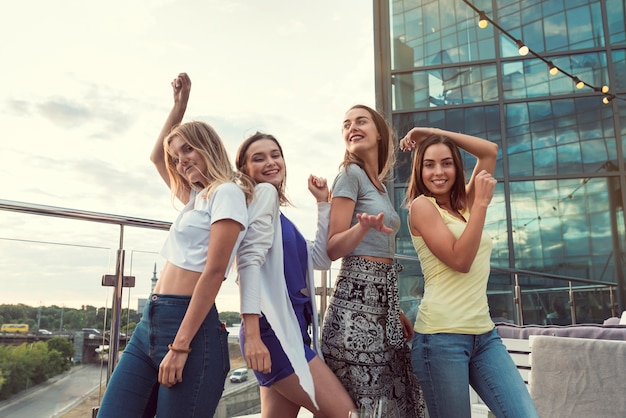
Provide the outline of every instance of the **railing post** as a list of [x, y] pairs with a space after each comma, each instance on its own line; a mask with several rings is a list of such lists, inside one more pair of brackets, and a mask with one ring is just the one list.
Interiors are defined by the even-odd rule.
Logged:
[[[327, 307], [328, 289], [328, 272], [328, 270], [321, 271], [321, 284], [320, 295], [319, 320], [319, 324], [321, 328], [323, 321], [325, 312]], [[321, 331], [322, 330], [316, 330]]]
[[568, 282], [569, 286], [569, 299], [568, 303], [570, 308], [570, 312], [572, 320], [572, 324], [576, 324], [576, 311], [575, 302], [572, 283], [571, 281]]
[[516, 306], [517, 313], [517, 317], [520, 323], [520, 325], [524, 325], [523, 314], [522, 301], [521, 288], [519, 285], [518, 279], [518, 275], [516, 272], [514, 275], [515, 280], [514, 293], [514, 303]]
[[120, 227], [120, 234], [119, 247], [117, 255], [116, 268], [116, 278], [113, 295], [111, 323], [111, 332], [109, 336], [109, 356], [107, 378], [107, 385], [117, 363], [118, 358], [119, 344], [120, 325], [122, 298], [122, 292], [124, 285], [124, 272], [125, 250], [123, 249], [124, 227], [122, 224]]

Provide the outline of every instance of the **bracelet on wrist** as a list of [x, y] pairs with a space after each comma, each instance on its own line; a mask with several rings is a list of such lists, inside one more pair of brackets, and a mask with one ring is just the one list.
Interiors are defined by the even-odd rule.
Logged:
[[193, 350], [190, 348], [181, 348], [175, 347], [171, 344], [168, 344], [168, 349], [171, 351], [178, 353], [189, 353]]

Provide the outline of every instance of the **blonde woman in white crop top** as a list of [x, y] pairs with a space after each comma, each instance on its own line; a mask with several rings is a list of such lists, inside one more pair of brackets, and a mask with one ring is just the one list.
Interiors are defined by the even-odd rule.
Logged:
[[[406, 198], [409, 209], [409, 228], [424, 274], [425, 288], [415, 324], [412, 348], [412, 363], [414, 372], [422, 387], [430, 418], [467, 418], [471, 416], [469, 389], [470, 384], [496, 416], [527, 418], [538, 416], [525, 385], [512, 360], [501, 341], [490, 318], [486, 292], [490, 268], [491, 240], [483, 231], [487, 210], [495, 189], [496, 181], [493, 177], [498, 151], [497, 144], [469, 135], [430, 128], [413, 128], [400, 143], [401, 150], [409, 150], [417, 147]], [[475, 156], [477, 161], [470, 179], [466, 185], [460, 148]]]
[[221, 397], [229, 367], [227, 333], [219, 319], [215, 303], [218, 292], [245, 232], [248, 223], [246, 203], [253, 195], [252, 183], [246, 179], [240, 179], [232, 167], [223, 143], [211, 126], [202, 122], [191, 122], [180, 124], [186, 107], [191, 83], [184, 72], [173, 80], [174, 105], [153, 148], [151, 159], [175, 198], [186, 205], [173, 225], [161, 253], [167, 260], [141, 319], [108, 385], [98, 413], [98, 418], [152, 416], [175, 417], [212, 417]]

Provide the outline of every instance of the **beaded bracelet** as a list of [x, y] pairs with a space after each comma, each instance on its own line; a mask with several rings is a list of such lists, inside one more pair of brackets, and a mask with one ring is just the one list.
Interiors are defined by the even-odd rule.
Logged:
[[179, 353], [189, 353], [193, 350], [190, 348], [185, 348], [187, 349], [182, 348], [178, 348], [173, 346], [172, 344], [168, 344], [168, 349], [174, 352]]

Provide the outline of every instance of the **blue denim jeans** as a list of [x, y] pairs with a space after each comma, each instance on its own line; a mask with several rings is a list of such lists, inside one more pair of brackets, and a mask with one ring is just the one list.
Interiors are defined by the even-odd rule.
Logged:
[[99, 409], [98, 418], [145, 417], [212, 417], [223, 392], [225, 379], [230, 368], [227, 337], [228, 333], [221, 325], [215, 305], [211, 309], [190, 344], [191, 350], [183, 371], [183, 381], [169, 388], [158, 384], [158, 371], [160, 363], [168, 351], [168, 344], [172, 342], [178, 330], [189, 304], [190, 297], [184, 296], [153, 294], [144, 310], [143, 315], [110, 379]]
[[481, 335], [455, 334], [414, 334], [412, 346], [412, 362], [413, 370], [422, 387], [430, 418], [462, 418], [471, 416], [469, 389], [470, 385], [498, 418], [505, 417], [534, 418], [539, 417], [522, 378], [495, 329]]

